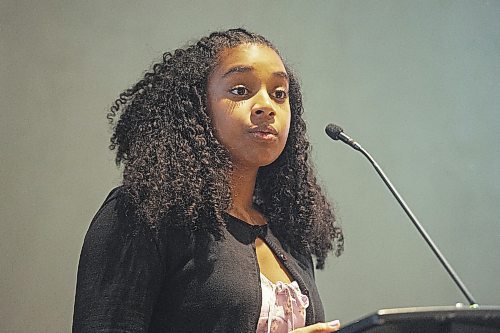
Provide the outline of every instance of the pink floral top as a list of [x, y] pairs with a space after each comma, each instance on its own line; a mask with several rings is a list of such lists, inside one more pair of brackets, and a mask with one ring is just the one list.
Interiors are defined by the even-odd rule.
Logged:
[[256, 333], [284, 333], [305, 326], [305, 310], [309, 305], [309, 300], [307, 296], [302, 294], [296, 280], [289, 284], [279, 281], [275, 284], [268, 279], [261, 273], [260, 276], [262, 291], [262, 305]]

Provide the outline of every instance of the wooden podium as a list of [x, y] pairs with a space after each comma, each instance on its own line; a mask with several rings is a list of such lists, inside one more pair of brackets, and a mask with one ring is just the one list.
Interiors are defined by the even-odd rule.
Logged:
[[386, 309], [380, 310], [357, 321], [348, 324], [340, 329], [338, 333], [495, 333], [500, 333], [500, 307], [482, 307], [473, 309], [466, 307], [422, 307], [408, 308]]

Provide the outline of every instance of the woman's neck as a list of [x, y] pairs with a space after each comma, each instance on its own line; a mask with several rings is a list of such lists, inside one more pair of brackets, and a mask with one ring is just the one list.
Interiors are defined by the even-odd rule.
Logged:
[[235, 166], [233, 169], [232, 175], [230, 182], [232, 197], [232, 205], [228, 212], [230, 214], [250, 224], [258, 225], [262, 225], [267, 223], [261, 214], [253, 207], [253, 198], [258, 168], [244, 168]]

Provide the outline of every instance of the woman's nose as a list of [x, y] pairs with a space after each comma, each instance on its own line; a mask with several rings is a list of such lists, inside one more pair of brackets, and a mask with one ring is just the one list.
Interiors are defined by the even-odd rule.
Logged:
[[256, 97], [256, 101], [252, 108], [252, 114], [259, 117], [274, 117], [276, 113], [274, 107], [273, 102], [267, 91], [263, 91], [261, 92], [254, 97]]

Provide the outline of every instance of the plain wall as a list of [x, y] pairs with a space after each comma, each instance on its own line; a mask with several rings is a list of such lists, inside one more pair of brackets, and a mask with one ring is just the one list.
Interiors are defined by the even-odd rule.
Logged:
[[316, 274], [328, 318], [347, 322], [380, 308], [410, 306], [449, 305], [465, 301], [367, 161], [359, 153], [324, 136], [324, 126], [332, 121], [341, 125], [377, 159], [480, 304], [500, 304], [500, 132], [500, 1], [164, 1], [27, 1], [3, 0], [0, 4], [0, 178], [0, 254], [0, 332], [70, 332], [78, 257], [88, 224], [109, 191], [120, 182], [120, 174], [107, 147], [110, 134], [105, 115], [118, 94], [135, 82], [164, 51], [175, 49], [214, 30], [242, 26], [267, 36], [274, 42], [301, 79], [308, 127], [318, 174], [335, 205], [346, 235], [345, 254], [338, 259], [331, 257], [325, 270]]

